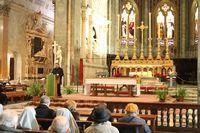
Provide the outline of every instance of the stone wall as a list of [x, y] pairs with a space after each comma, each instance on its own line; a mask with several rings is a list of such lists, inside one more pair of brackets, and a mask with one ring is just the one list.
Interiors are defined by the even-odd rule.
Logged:
[[[27, 51], [26, 50], [26, 28], [26, 24], [28, 17], [29, 14], [35, 12], [33, 9], [29, 9], [29, 7], [21, 5], [24, 3], [16, 3], [15, 2], [15, 0], [11, 5], [11, 9], [9, 13], [9, 21], [8, 28], [9, 26], [8, 37], [8, 72], [9, 70], [9, 66], [10, 62], [9, 61], [12, 56], [14, 59], [14, 78], [15, 80], [20, 78], [23, 79], [25, 75], [25, 59]], [[48, 17], [43, 14], [43, 21], [48, 24], [46, 26], [49, 33], [49, 36], [52, 40], [53, 38], [53, 28], [54, 24], [53, 22], [53, 18]], [[36, 8], [34, 9], [38, 11], [38, 8]], [[21, 1], [16, 1], [16, 2], [20, 2]]]

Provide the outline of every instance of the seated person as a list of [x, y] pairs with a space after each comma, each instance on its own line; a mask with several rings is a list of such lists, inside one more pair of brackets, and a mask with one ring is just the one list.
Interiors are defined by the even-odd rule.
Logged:
[[93, 121], [92, 125], [85, 129], [84, 133], [119, 133], [118, 129], [110, 124], [112, 123], [108, 121], [110, 117], [110, 115], [111, 115], [109, 110], [107, 108], [101, 107], [98, 107], [94, 108], [94, 109], [92, 113], [92, 117], [91, 115]]
[[60, 108], [56, 110], [56, 116], [64, 116], [69, 123], [69, 128], [71, 133], [79, 133], [79, 128], [73, 116], [69, 110], [65, 108]]
[[50, 133], [70, 133], [69, 125], [69, 121], [63, 116], [59, 116], [55, 117], [50, 127]]
[[0, 104], [0, 116], [3, 112], [3, 106], [4, 105]]
[[[105, 103], [100, 103], [96, 105], [89, 116], [88, 115], [87, 121], [93, 121], [92, 118], [93, 110], [94, 112], [95, 108], [101, 107], [107, 109], [107, 104]], [[111, 115], [110, 116], [109, 121], [112, 122], [113, 122], [114, 119], [113, 119]], [[108, 108], [109, 113], [111, 114], [110, 110]]]
[[23, 132], [20, 130], [16, 129], [18, 120], [18, 116], [16, 111], [12, 110], [8, 110], [10, 109], [6, 110], [1, 114], [0, 119], [0, 132], [3, 133], [14, 133]]
[[[56, 115], [55, 111], [49, 108], [50, 102], [50, 98], [47, 96], [43, 95], [40, 100], [40, 104], [35, 108], [36, 114], [36, 118], [42, 118], [53, 119]], [[41, 125], [43, 129], [43, 130], [47, 130], [51, 124], [50, 122], [39, 122], [39, 125]]]
[[75, 101], [71, 100], [67, 100], [66, 104], [65, 102], [66, 107], [72, 114], [75, 120], [80, 120], [80, 114], [76, 111], [77, 103]]
[[19, 118], [18, 124], [18, 128], [21, 129], [26, 129], [35, 131], [39, 131], [40, 130], [39, 127], [38, 123], [35, 116], [36, 116], [36, 113], [34, 108], [32, 107], [25, 107], [25, 108], [21, 114]]
[[132, 122], [140, 124], [144, 124], [144, 127], [145, 133], [151, 133], [151, 131], [149, 127], [144, 119], [138, 117], [138, 106], [136, 104], [130, 103], [125, 107], [125, 111], [127, 112], [127, 116], [123, 117], [118, 120], [120, 122]]
[[4, 88], [4, 86], [1, 82], [0, 85], [0, 104], [4, 104], [3, 105], [7, 104], [7, 98], [6, 94], [2, 93]]

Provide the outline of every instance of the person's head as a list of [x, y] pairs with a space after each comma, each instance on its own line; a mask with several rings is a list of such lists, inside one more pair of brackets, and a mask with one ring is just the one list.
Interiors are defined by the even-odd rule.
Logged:
[[59, 68], [60, 67], [59, 63], [55, 63], [55, 68]]
[[55, 117], [52, 123], [51, 128], [51, 129], [53, 132], [60, 133], [69, 133], [69, 121], [63, 116], [56, 116], [56, 119]]
[[74, 100], [67, 100], [66, 104], [65, 102], [67, 108], [70, 110], [76, 110], [77, 104]]
[[3, 106], [4, 105], [0, 104], [0, 116], [3, 112]]
[[18, 117], [17, 112], [13, 110], [7, 109], [9, 110], [5, 110], [1, 115], [0, 121], [0, 125], [4, 125], [4, 126], [12, 128], [16, 128], [17, 127]]
[[94, 108], [94, 110], [92, 112], [91, 117], [94, 122], [98, 123], [102, 123], [108, 121], [111, 116], [110, 112], [107, 108], [103, 107], [98, 107]]
[[47, 96], [43, 95], [40, 100], [40, 104], [43, 104], [49, 106], [50, 104], [50, 98]]
[[133, 114], [137, 115], [138, 113], [138, 106], [137, 105], [133, 103], [130, 103], [126, 105], [125, 110], [127, 113], [128, 114]]
[[70, 120], [70, 119], [72, 115], [70, 111], [68, 109], [64, 108], [60, 108], [56, 110], [56, 116], [63, 116], [69, 120]]
[[102, 102], [102, 103], [97, 104], [95, 107], [99, 108], [97, 107], [106, 108], [107, 108], [107, 104]]
[[18, 124], [19, 124], [18, 126], [24, 129], [39, 130], [39, 128], [35, 115], [36, 117], [36, 113], [34, 108], [32, 107], [25, 107], [25, 108], [21, 114], [19, 118]]

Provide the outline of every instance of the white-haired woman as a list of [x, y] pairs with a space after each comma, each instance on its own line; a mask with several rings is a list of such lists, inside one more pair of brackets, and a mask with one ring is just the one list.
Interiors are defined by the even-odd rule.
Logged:
[[38, 123], [36, 119], [36, 113], [34, 108], [32, 107], [26, 107], [21, 114], [19, 118], [18, 124], [18, 128], [23, 129], [27, 129], [35, 131], [39, 131], [40, 130], [39, 127]]
[[0, 104], [0, 116], [3, 112], [3, 106], [4, 105]]
[[58, 110], [57, 108], [56, 115], [57, 116], [64, 116], [69, 122], [70, 129], [70, 133], [79, 133], [79, 128], [73, 116], [69, 110], [65, 108], [59, 108]]
[[55, 118], [54, 119], [51, 125], [50, 132], [53, 133], [69, 133], [70, 132], [69, 129], [69, 121], [63, 116], [58, 116]]

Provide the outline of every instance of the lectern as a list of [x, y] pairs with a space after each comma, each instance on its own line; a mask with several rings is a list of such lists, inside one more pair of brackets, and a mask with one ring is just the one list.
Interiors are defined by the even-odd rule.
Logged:
[[57, 97], [57, 84], [59, 81], [59, 76], [53, 75], [55, 74], [49, 73], [51, 74], [47, 75], [47, 76], [46, 80], [47, 78], [46, 83], [46, 95], [48, 96], [52, 96]]

